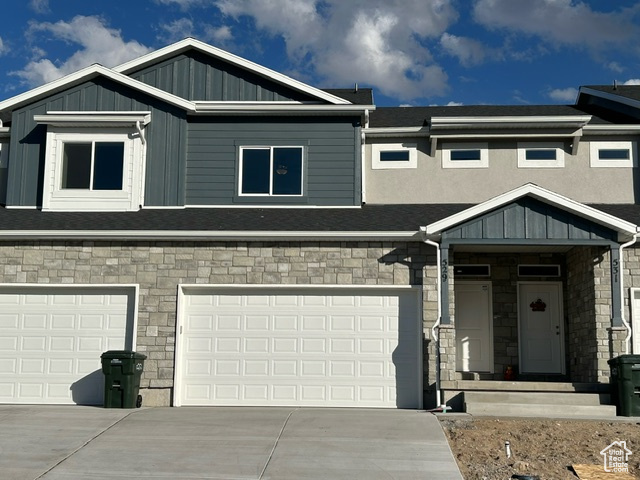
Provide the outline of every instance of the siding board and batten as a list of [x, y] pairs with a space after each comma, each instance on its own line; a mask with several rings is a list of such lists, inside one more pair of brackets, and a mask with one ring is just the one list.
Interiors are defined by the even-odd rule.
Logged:
[[558, 208], [531, 198], [523, 198], [502, 208], [496, 210], [452, 228], [443, 234], [443, 240], [447, 241], [466, 240], [480, 241], [485, 240], [489, 243], [498, 240], [512, 240], [517, 241], [531, 240], [542, 241], [546, 240], [557, 241], [616, 241], [617, 236], [616, 232], [576, 216], [570, 215]]
[[191, 51], [183, 53], [159, 63], [130, 74], [132, 78], [186, 99], [193, 101], [309, 101], [314, 99], [252, 73], [206, 55], [196, 51]]
[[12, 163], [8, 173], [7, 204], [13, 206], [40, 206], [42, 202], [42, 187], [46, 141], [46, 126], [35, 124], [33, 115], [42, 115], [49, 111], [151, 111], [151, 121], [145, 130], [147, 141], [147, 153], [145, 191], [145, 205], [172, 206], [184, 204], [184, 168], [186, 149], [186, 113], [141, 93], [106, 79], [96, 78], [15, 111], [12, 116], [11, 155]]

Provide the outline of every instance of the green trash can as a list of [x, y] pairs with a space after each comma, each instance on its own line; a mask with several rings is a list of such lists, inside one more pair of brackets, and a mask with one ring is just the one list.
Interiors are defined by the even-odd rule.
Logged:
[[105, 377], [104, 396], [104, 408], [139, 408], [142, 403], [142, 398], [139, 394], [139, 390], [141, 377], [144, 367], [144, 361], [147, 357], [141, 353], [125, 350], [111, 350], [101, 354], [102, 370]]
[[640, 416], [640, 355], [621, 355], [608, 361], [611, 368], [611, 375], [610, 379], [611, 391], [611, 397], [616, 406], [618, 416]]

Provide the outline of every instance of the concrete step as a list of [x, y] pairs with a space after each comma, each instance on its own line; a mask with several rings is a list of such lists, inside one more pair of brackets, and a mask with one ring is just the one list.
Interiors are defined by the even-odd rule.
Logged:
[[612, 405], [557, 405], [541, 404], [493, 403], [472, 403], [465, 405], [466, 413], [477, 416], [509, 416], [520, 417], [518, 416], [573, 418], [616, 418], [616, 407]]
[[451, 381], [441, 381], [441, 388], [449, 390], [456, 390], [465, 391], [469, 390], [478, 391], [508, 391], [539, 392], [543, 391], [548, 392], [573, 392], [596, 393], [608, 393], [611, 386], [607, 383], [578, 383], [556, 382], [503, 381], [481, 380], [453, 380]]
[[495, 403], [506, 404], [510, 403], [517, 404], [535, 404], [551, 406], [566, 405], [570, 406], [575, 405], [591, 406], [608, 405], [611, 403], [610, 394], [600, 393], [570, 393], [548, 392], [518, 392], [494, 391], [490, 392], [470, 391], [464, 392], [464, 400], [466, 404], [475, 404], [482, 403], [497, 404]]

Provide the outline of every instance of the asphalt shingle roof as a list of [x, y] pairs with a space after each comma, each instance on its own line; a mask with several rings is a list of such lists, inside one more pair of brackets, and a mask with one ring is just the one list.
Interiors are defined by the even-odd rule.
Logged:
[[363, 105], [373, 105], [373, 90], [370, 88], [358, 88], [356, 91], [353, 87], [352, 89], [324, 89], [325, 93], [326, 92], [344, 99], [354, 104]]
[[445, 116], [449, 117], [482, 116], [561, 116], [584, 115], [596, 115], [592, 118], [591, 123], [609, 123], [608, 121], [598, 116], [590, 109], [571, 105], [514, 105], [510, 106], [498, 105], [470, 105], [466, 106], [404, 107], [380, 107], [370, 113], [370, 127], [374, 128], [395, 127], [420, 127], [428, 125], [432, 117]]
[[594, 90], [635, 100], [640, 101], [640, 85], [619, 85], [615, 86], [611, 85], [587, 85], [582, 88], [588, 88]]
[[[0, 231], [39, 231], [45, 234], [51, 231], [161, 231], [178, 233], [187, 231], [234, 232], [266, 231], [297, 232], [417, 232], [421, 227], [435, 222], [473, 206], [472, 204], [409, 204], [405, 205], [365, 205], [361, 208], [269, 208], [198, 208], [176, 209], [144, 209], [137, 212], [44, 212], [36, 209], [30, 210], [0, 208]], [[595, 204], [590, 206], [637, 225], [640, 221], [640, 204]]]

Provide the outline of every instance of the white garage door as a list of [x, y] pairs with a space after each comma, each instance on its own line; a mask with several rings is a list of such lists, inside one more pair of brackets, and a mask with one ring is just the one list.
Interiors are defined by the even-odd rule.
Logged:
[[227, 290], [219, 293], [185, 288], [181, 302], [182, 308], [178, 349], [176, 405], [280, 405], [421, 408], [421, 332], [417, 293], [413, 290], [373, 291], [347, 289], [335, 290]]
[[101, 369], [100, 354], [107, 350], [132, 348], [134, 293], [133, 288], [69, 288], [9, 287], [0, 289], [0, 403], [43, 404], [89, 404], [98, 405], [103, 403], [104, 379]]

